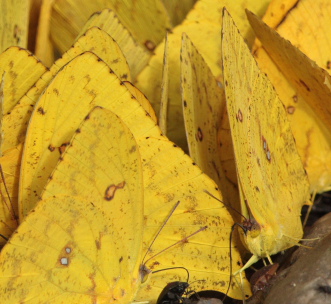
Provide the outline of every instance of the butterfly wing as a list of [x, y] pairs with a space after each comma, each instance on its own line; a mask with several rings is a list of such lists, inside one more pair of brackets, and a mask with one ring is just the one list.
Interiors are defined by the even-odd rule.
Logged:
[[85, 120], [75, 134], [66, 152], [60, 160], [45, 189], [43, 198], [20, 226], [1, 253], [0, 260], [0, 298], [2, 303], [108, 303], [114, 301], [130, 302], [134, 296], [139, 280], [139, 265], [141, 251], [143, 215], [142, 175], [140, 157], [136, 142], [128, 129], [115, 114], [97, 107]]
[[[312, 192], [321, 192], [331, 190], [331, 142], [329, 102], [331, 98], [330, 83], [331, 79], [329, 74], [330, 64], [328, 50], [331, 42], [327, 33], [330, 26], [330, 2], [300, 1], [277, 27], [277, 32], [272, 30], [252, 13], [247, 11], [248, 18], [253, 28], [263, 45], [254, 51], [255, 57], [262, 71], [266, 71], [281, 99], [286, 107], [288, 116], [295, 139], [299, 154], [301, 157], [308, 175]], [[307, 10], [307, 6], [311, 12], [308, 18], [303, 17]], [[306, 21], [298, 24], [298, 19]], [[271, 22], [270, 17], [267, 22]]]
[[[222, 46], [225, 90], [236, 159], [237, 170], [243, 198], [242, 205], [247, 205], [251, 215], [259, 225], [261, 229], [258, 236], [248, 233], [246, 241], [249, 248], [255, 256], [268, 256], [295, 245], [302, 236], [302, 227], [300, 219], [301, 206], [309, 200], [309, 185], [306, 174], [296, 148], [294, 140], [284, 107], [279, 99], [266, 75], [260, 72], [245, 43], [228, 13], [224, 10], [223, 25], [223, 41]], [[243, 214], [248, 218], [248, 214]]]

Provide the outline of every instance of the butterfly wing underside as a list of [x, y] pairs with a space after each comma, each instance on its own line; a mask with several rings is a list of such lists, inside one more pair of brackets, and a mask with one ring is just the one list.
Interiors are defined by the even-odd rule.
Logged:
[[139, 285], [139, 264], [141, 251], [143, 210], [142, 181], [140, 158], [136, 143], [131, 133], [116, 115], [101, 108], [96, 108], [85, 120], [75, 134], [73, 139], [50, 178], [44, 191], [42, 199], [22, 224], [2, 252], [0, 258], [0, 298], [2, 303], [87, 303], [108, 303], [112, 301], [131, 301]]
[[[295, 143], [288, 120], [283, 106], [266, 75], [261, 73], [256, 63], [227, 12], [224, 10], [223, 29], [223, 41], [222, 46], [225, 90], [236, 159], [237, 172], [240, 182], [243, 210], [245, 210], [247, 204], [250, 214], [261, 227], [261, 234], [256, 238], [247, 239], [249, 248], [255, 256], [268, 256], [295, 245], [302, 236], [302, 227], [300, 219], [300, 213], [302, 205], [309, 200], [309, 186], [306, 174], [296, 148]], [[259, 246], [251, 245], [258, 242]], [[248, 218], [248, 214], [243, 214]]]

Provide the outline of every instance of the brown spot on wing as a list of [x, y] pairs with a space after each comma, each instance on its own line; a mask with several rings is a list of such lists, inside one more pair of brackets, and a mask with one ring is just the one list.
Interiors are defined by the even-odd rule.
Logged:
[[67, 143], [64, 143], [58, 148], [59, 150], [61, 156], [64, 152], [66, 148], [70, 143], [68, 141]]
[[267, 159], [270, 163], [271, 161], [271, 153], [269, 149], [267, 141], [264, 137], [263, 135], [262, 138], [263, 148], [266, 154]]
[[50, 144], [48, 147], [48, 149], [51, 153], [52, 152], [55, 150], [55, 147]]
[[305, 89], [309, 92], [310, 92], [310, 88], [309, 87], [303, 80], [299, 79], [300, 84], [305, 87]]
[[60, 253], [59, 256], [57, 266], [60, 267], [67, 267], [70, 265], [71, 261], [71, 260], [74, 256], [74, 252], [73, 247], [71, 243], [67, 243], [63, 248]]
[[17, 44], [19, 44], [21, 39], [20, 40], [20, 36], [22, 35], [22, 28], [21, 30], [17, 24], [15, 24], [14, 29], [13, 37], [15, 38]]
[[145, 43], [144, 43], [147, 49], [151, 51], [152, 51], [154, 50], [156, 46], [155, 45], [152, 41], [148, 40], [147, 39]]
[[236, 117], [237, 121], [243, 122], [243, 115], [240, 109], [239, 109], [237, 114]]
[[289, 114], [293, 114], [295, 111], [295, 107], [293, 106], [288, 106], [287, 109], [287, 113]]
[[198, 127], [198, 130], [196, 136], [196, 140], [201, 142], [203, 139], [203, 133], [200, 127]]
[[45, 115], [45, 112], [43, 108], [41, 107], [39, 107], [37, 111], [39, 113], [42, 115]]
[[129, 151], [130, 154], [135, 152], [137, 148], [135, 145], [131, 147]]
[[108, 186], [105, 192], [105, 200], [109, 201], [113, 199], [115, 195], [115, 192], [119, 189], [123, 189], [125, 185], [125, 181], [122, 182], [116, 185], [112, 184], [113, 185]]

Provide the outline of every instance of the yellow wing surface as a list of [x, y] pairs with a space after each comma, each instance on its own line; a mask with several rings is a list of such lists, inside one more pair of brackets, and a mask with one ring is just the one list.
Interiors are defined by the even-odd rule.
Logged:
[[[0, 234], [8, 239], [18, 226], [18, 189], [19, 175], [23, 146], [22, 144], [6, 151], [2, 157], [0, 157], [0, 163], [2, 171], [0, 179], [1, 180], [0, 187], [1, 194], [0, 201]], [[0, 246], [3, 246], [6, 242], [6, 238], [0, 237]]]
[[[187, 149], [180, 89], [180, 53], [182, 33], [186, 33], [190, 39], [199, 51], [216, 78], [220, 79], [222, 72], [220, 61], [221, 57], [221, 37], [220, 37], [222, 14], [222, 7], [226, 5], [240, 23], [240, 27], [245, 33], [245, 38], [252, 40], [253, 33], [249, 27], [243, 8], [247, 7], [258, 14], [261, 14], [269, 1], [230, 1], [208, 0], [199, 0], [188, 13], [184, 21], [173, 29], [168, 34], [168, 40], [167, 69], [169, 74], [168, 93], [169, 98], [167, 112], [167, 136], [182, 148]], [[156, 48], [148, 64], [138, 76], [136, 84], [146, 95], [152, 104], [157, 114], [160, 112], [160, 102], [164, 85], [162, 81], [165, 41], [164, 39]]]
[[[225, 292], [230, 279], [229, 237], [233, 221], [223, 205], [203, 191], [207, 190], [221, 199], [216, 186], [193, 162], [183, 151], [163, 136], [155, 122], [106, 64], [92, 53], [86, 53], [70, 61], [53, 79], [39, 100], [31, 119], [22, 162], [22, 204], [20, 216], [24, 217], [37, 201], [48, 178], [69, 142], [72, 135], [88, 112], [97, 105], [106, 107], [119, 116], [131, 131], [138, 144], [142, 162], [143, 172], [145, 233], [143, 239], [143, 254], [148, 251], [146, 259], [141, 261], [151, 270], [163, 269], [172, 265], [188, 268], [192, 279], [199, 280], [196, 287], [203, 290], [213, 289]], [[187, 280], [187, 273], [181, 269], [174, 272], [164, 272], [152, 275], [144, 290], [139, 291], [136, 299], [155, 301], [166, 284], [174, 280]], [[156, 235], [178, 201], [181, 202], [149, 251], [152, 240]], [[241, 286], [233, 285], [230, 291], [230, 295], [238, 298], [242, 298]], [[233, 248], [234, 269], [239, 269], [241, 264], [239, 253]], [[207, 229], [198, 233], [186, 241], [186, 237], [207, 225]], [[153, 257], [155, 253], [160, 252], [179, 241], [176, 247], [167, 250], [157, 256]], [[246, 294], [249, 292], [245, 282]]]
[[29, 9], [29, 2], [24, 0], [5, 0], [0, 2], [0, 9], [1, 13], [0, 18], [0, 53], [12, 46], [18, 46], [26, 48], [27, 46], [28, 31]]
[[7, 50], [0, 54], [0, 79], [2, 95], [1, 99], [2, 99], [1, 136], [1, 145], [0, 149], [2, 154], [9, 149], [17, 147], [16, 134], [12, 126], [8, 125], [7, 120], [15, 121], [15, 126], [20, 129], [20, 125], [16, 122], [21, 118], [12, 110], [16, 107], [20, 107], [19, 101], [42, 75], [48, 70], [40, 61], [27, 50], [17, 47], [9, 47]]
[[139, 72], [145, 67], [148, 61], [151, 56], [151, 52], [147, 50], [145, 46], [138, 43], [132, 35], [124, 25], [120, 21], [114, 11], [110, 9], [105, 9], [100, 12], [97, 12], [92, 15], [85, 24], [78, 36], [79, 38], [81, 35], [81, 33], [85, 33], [89, 28], [94, 27], [99, 27], [110, 35], [116, 41], [124, 55], [127, 61], [130, 68], [131, 75], [134, 80]]
[[129, 130], [118, 117], [109, 111], [97, 108], [87, 117], [76, 132], [66, 151], [54, 171], [44, 192], [43, 198], [26, 218], [2, 251], [0, 257], [0, 303], [108, 303], [112, 302], [131, 303], [139, 285], [139, 265], [141, 251], [143, 219], [143, 194], [141, 161], [137, 144]]
[[[4, 133], [8, 132], [11, 135], [7, 139], [3, 148], [13, 147], [24, 141], [31, 114], [37, 101], [44, 90], [59, 70], [71, 60], [84, 52], [93, 50], [94, 53], [101, 58], [108, 64], [109, 64], [118, 76], [125, 80], [129, 75], [129, 70], [124, 57], [120, 52], [119, 48], [112, 38], [108, 34], [101, 30], [95, 27], [86, 31], [67, 52], [63, 54], [62, 58], [58, 59], [52, 66], [48, 72], [44, 73], [41, 77], [37, 79], [35, 84], [20, 98], [17, 104], [12, 110], [10, 114], [6, 114], [3, 119], [3, 127]], [[108, 52], [109, 48], [113, 50], [113, 52]]]
[[267, 257], [297, 244], [303, 233], [300, 218], [301, 206], [309, 201], [309, 183], [300, 158], [296, 149], [295, 143], [284, 107], [279, 99], [266, 75], [261, 73], [249, 50], [227, 11], [225, 9], [223, 19], [222, 43], [223, 61], [223, 68], [227, 107], [229, 116], [235, 154], [238, 178], [241, 192], [241, 198], [242, 212], [247, 219], [251, 219], [253, 226], [244, 236], [245, 243], [253, 255], [250, 264], [262, 257]]
[[[134, 117], [124, 114], [134, 110], [139, 104], [113, 72], [101, 59], [92, 53], [84, 53], [68, 63], [53, 79], [36, 104], [29, 125], [22, 161], [22, 170], [20, 188], [20, 217], [23, 218], [34, 206], [40, 196], [48, 177], [55, 167], [57, 162], [81, 120], [97, 105], [110, 108], [117, 114], [122, 113], [129, 119], [136, 122]], [[130, 122], [137, 132], [142, 132], [139, 124]], [[135, 100], [134, 107], [130, 106], [131, 99]], [[147, 114], [142, 110], [145, 116]]]
[[[106, 8], [113, 9], [120, 21], [131, 33], [135, 39], [142, 45], [155, 47], [162, 39], [167, 29], [171, 28], [170, 19], [161, 0], [128, 0], [124, 1], [112, 0], [98, 0], [91, 2], [87, 2], [82, 6], [81, 1], [73, 0], [66, 0], [64, 1], [54, 1], [50, 18], [51, 27], [50, 28], [50, 34], [55, 46], [60, 52], [64, 52], [72, 43], [85, 23], [92, 14]], [[74, 14], [71, 12], [79, 12], [79, 14]]]
[[[331, 9], [330, 2], [322, 0], [315, 1], [309, 0], [301, 0], [283, 16], [276, 17], [276, 13], [280, 15], [275, 2], [275, 7], [272, 11], [275, 19], [279, 19], [277, 24], [270, 18], [271, 12], [264, 20], [276, 28], [277, 32], [270, 28], [251, 13], [247, 12], [248, 17], [256, 34], [264, 45], [254, 50], [254, 54], [261, 70], [267, 73], [269, 78], [286, 107], [298, 150], [308, 174], [312, 192], [322, 192], [331, 189], [331, 136], [330, 127], [331, 113], [329, 104], [331, 99], [330, 83], [331, 79], [329, 73], [331, 67], [328, 52], [331, 41], [328, 34], [330, 26]], [[282, 9], [287, 6], [279, 5]], [[298, 20], [305, 20], [305, 22], [298, 22]]]
[[28, 51], [19, 47], [10, 47], [0, 54], [0, 67], [1, 117], [0, 131], [1, 135], [0, 146], [0, 162], [2, 169], [1, 175], [0, 224], [0, 234], [6, 238], [0, 238], [0, 246], [5, 245], [6, 239], [11, 235], [18, 225], [18, 187], [19, 175], [22, 152], [23, 144], [17, 144], [16, 132], [7, 124], [7, 118], [14, 122], [17, 127], [20, 128], [18, 124], [19, 118], [13, 109], [20, 106], [19, 101], [22, 97], [48, 69], [35, 57]]
[[[237, 187], [229, 181], [225, 174], [225, 168], [221, 159], [220, 142], [218, 133], [220, 132], [222, 125], [222, 118], [226, 113], [225, 95], [224, 90], [217, 81], [211, 72], [208, 66], [187, 35], [183, 33], [181, 55], [181, 88], [183, 104], [183, 109], [185, 126], [190, 155], [203, 171], [215, 181], [221, 190], [224, 199], [227, 204], [231, 204], [237, 211], [240, 207]], [[230, 132], [227, 133], [230, 140]], [[228, 153], [225, 157], [229, 157]]]

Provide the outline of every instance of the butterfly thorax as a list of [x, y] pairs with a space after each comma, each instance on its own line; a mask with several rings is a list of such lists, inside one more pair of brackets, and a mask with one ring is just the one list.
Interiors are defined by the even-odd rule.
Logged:
[[252, 219], [248, 221], [244, 221], [243, 225], [246, 230], [244, 237], [245, 242], [247, 247], [252, 254], [259, 257], [266, 257], [274, 254], [279, 251], [278, 248], [277, 243], [273, 229], [268, 225], [260, 225], [256, 220]]
[[253, 255], [260, 257], [270, 257], [270, 256], [293, 246], [297, 244], [299, 239], [302, 237], [302, 231], [297, 231], [296, 235], [292, 237], [284, 235], [280, 226], [278, 225], [268, 225], [266, 224], [262, 225], [253, 220], [251, 224], [246, 231], [244, 238], [245, 243], [247, 247]]

